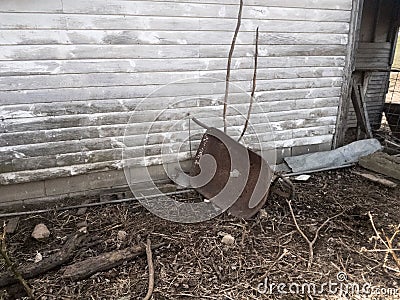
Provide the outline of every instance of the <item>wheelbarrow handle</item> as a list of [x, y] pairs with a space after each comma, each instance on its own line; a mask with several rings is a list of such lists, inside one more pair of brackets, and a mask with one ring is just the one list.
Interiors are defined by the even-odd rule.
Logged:
[[205, 129], [209, 129], [210, 127], [206, 125], [194, 117], [192, 117], [192, 120], [198, 125], [204, 128]]

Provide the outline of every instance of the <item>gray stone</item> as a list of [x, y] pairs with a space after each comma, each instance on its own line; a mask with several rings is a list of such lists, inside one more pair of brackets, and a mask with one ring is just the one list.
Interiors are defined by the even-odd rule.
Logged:
[[37, 240], [42, 240], [47, 238], [50, 236], [50, 232], [45, 224], [41, 223], [41, 224], [36, 225], [32, 233], [32, 237], [36, 239]]

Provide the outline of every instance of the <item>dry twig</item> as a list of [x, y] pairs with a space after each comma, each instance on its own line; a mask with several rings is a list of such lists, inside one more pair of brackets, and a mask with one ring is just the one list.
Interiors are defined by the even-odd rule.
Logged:
[[243, 130], [238, 140], [239, 143], [240, 141], [244, 135], [247, 129], [250, 117], [254, 99], [256, 87], [257, 72], [258, 62], [258, 49], [259, 33], [259, 29], [257, 26], [256, 33], [255, 49], [254, 60], [254, 71], [252, 85], [252, 89], [247, 117], [245, 123]]
[[[68, 240], [66, 241], [61, 250], [47, 258], [36, 264], [34, 263], [28, 265], [23, 268], [19, 271], [24, 278], [28, 279], [36, 277], [42, 274], [59, 267], [63, 264], [70, 260], [73, 256], [76, 249], [80, 246], [83, 241], [87, 236], [86, 232], [78, 230], [76, 233], [72, 234]], [[16, 279], [9, 276], [9, 272], [0, 273], [0, 287], [4, 287], [16, 283]]]
[[237, 23], [234, 35], [232, 41], [228, 57], [227, 68], [225, 87], [224, 104], [223, 113], [224, 133], [226, 133], [227, 129], [226, 119], [227, 109], [228, 99], [229, 89], [230, 77], [232, 58], [235, 46], [236, 41], [239, 31], [241, 25], [242, 15], [243, 4], [243, 0], [240, 0], [240, 5], [237, 19]]
[[152, 257], [151, 242], [149, 238], [147, 239], [146, 250], [147, 257], [149, 272], [149, 276], [148, 291], [144, 299], [142, 300], [148, 300], [151, 298], [154, 288], [154, 266]]
[[400, 226], [397, 227], [394, 233], [390, 239], [384, 234], [386, 241], [382, 238], [375, 225], [371, 212], [368, 212], [369, 220], [370, 218], [371, 225], [375, 233], [377, 239], [379, 239], [386, 248], [386, 253], [383, 265], [386, 269], [387, 268], [386, 263], [388, 255], [389, 254], [392, 256], [396, 264], [399, 269], [398, 272], [400, 271], [400, 259], [395, 252], [393, 248], [393, 244], [392, 244], [395, 238], [400, 232]]
[[289, 207], [290, 212], [296, 228], [297, 230], [303, 238], [308, 244], [309, 248], [309, 252], [308, 269], [310, 269], [312, 265], [314, 256], [314, 246], [319, 236], [319, 233], [322, 229], [325, 226], [332, 220], [343, 214], [343, 212], [340, 213], [332, 217], [329, 217], [322, 225], [318, 227], [312, 240], [311, 241], [300, 227], [295, 216], [291, 202], [294, 200], [295, 196], [295, 190], [294, 186], [291, 182], [291, 181], [284, 177], [278, 174], [278, 178], [282, 179], [284, 183], [290, 187], [291, 189], [291, 195], [290, 200], [286, 200], [287, 203]]
[[24, 278], [21, 274], [15, 267], [10, 258], [7, 252], [6, 245], [6, 234], [5, 225], [4, 223], [3, 229], [3, 233], [1, 237], [1, 243], [0, 252], [5, 261], [6, 264], [10, 269], [14, 275], [17, 280], [21, 283], [30, 299], [35, 299], [33, 292]]

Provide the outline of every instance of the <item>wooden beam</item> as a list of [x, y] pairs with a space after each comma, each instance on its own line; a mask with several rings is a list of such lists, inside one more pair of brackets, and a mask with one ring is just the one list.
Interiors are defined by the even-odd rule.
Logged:
[[358, 46], [359, 36], [364, 0], [354, 0], [353, 4], [350, 27], [348, 47], [347, 50], [346, 66], [345, 67], [342, 90], [341, 95], [341, 100], [339, 106], [339, 112], [333, 143], [333, 148], [337, 148], [343, 145], [345, 136], [347, 129], [348, 110], [349, 110], [351, 87], [351, 82], [352, 74], [354, 70], [355, 66], [355, 54], [357, 50]]
[[364, 99], [364, 95], [362, 91], [362, 87], [359, 83], [358, 85], [353, 79], [351, 93], [351, 97], [353, 105], [357, 118], [357, 127], [361, 129], [361, 131], [365, 133], [365, 134], [368, 138], [372, 138], [372, 131], [370, 125], [368, 114], [365, 104]]

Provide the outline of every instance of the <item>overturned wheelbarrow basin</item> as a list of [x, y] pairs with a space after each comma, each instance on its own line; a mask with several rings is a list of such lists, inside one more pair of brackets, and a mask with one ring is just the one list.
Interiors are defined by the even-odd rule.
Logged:
[[273, 172], [265, 160], [260, 156], [254, 152], [248, 149], [219, 130], [211, 127], [206, 132], [203, 136], [192, 165], [190, 173], [191, 177], [191, 186], [195, 188], [198, 192], [214, 204], [235, 216], [241, 218], [250, 218], [260, 210], [266, 202], [270, 185], [273, 176]]

